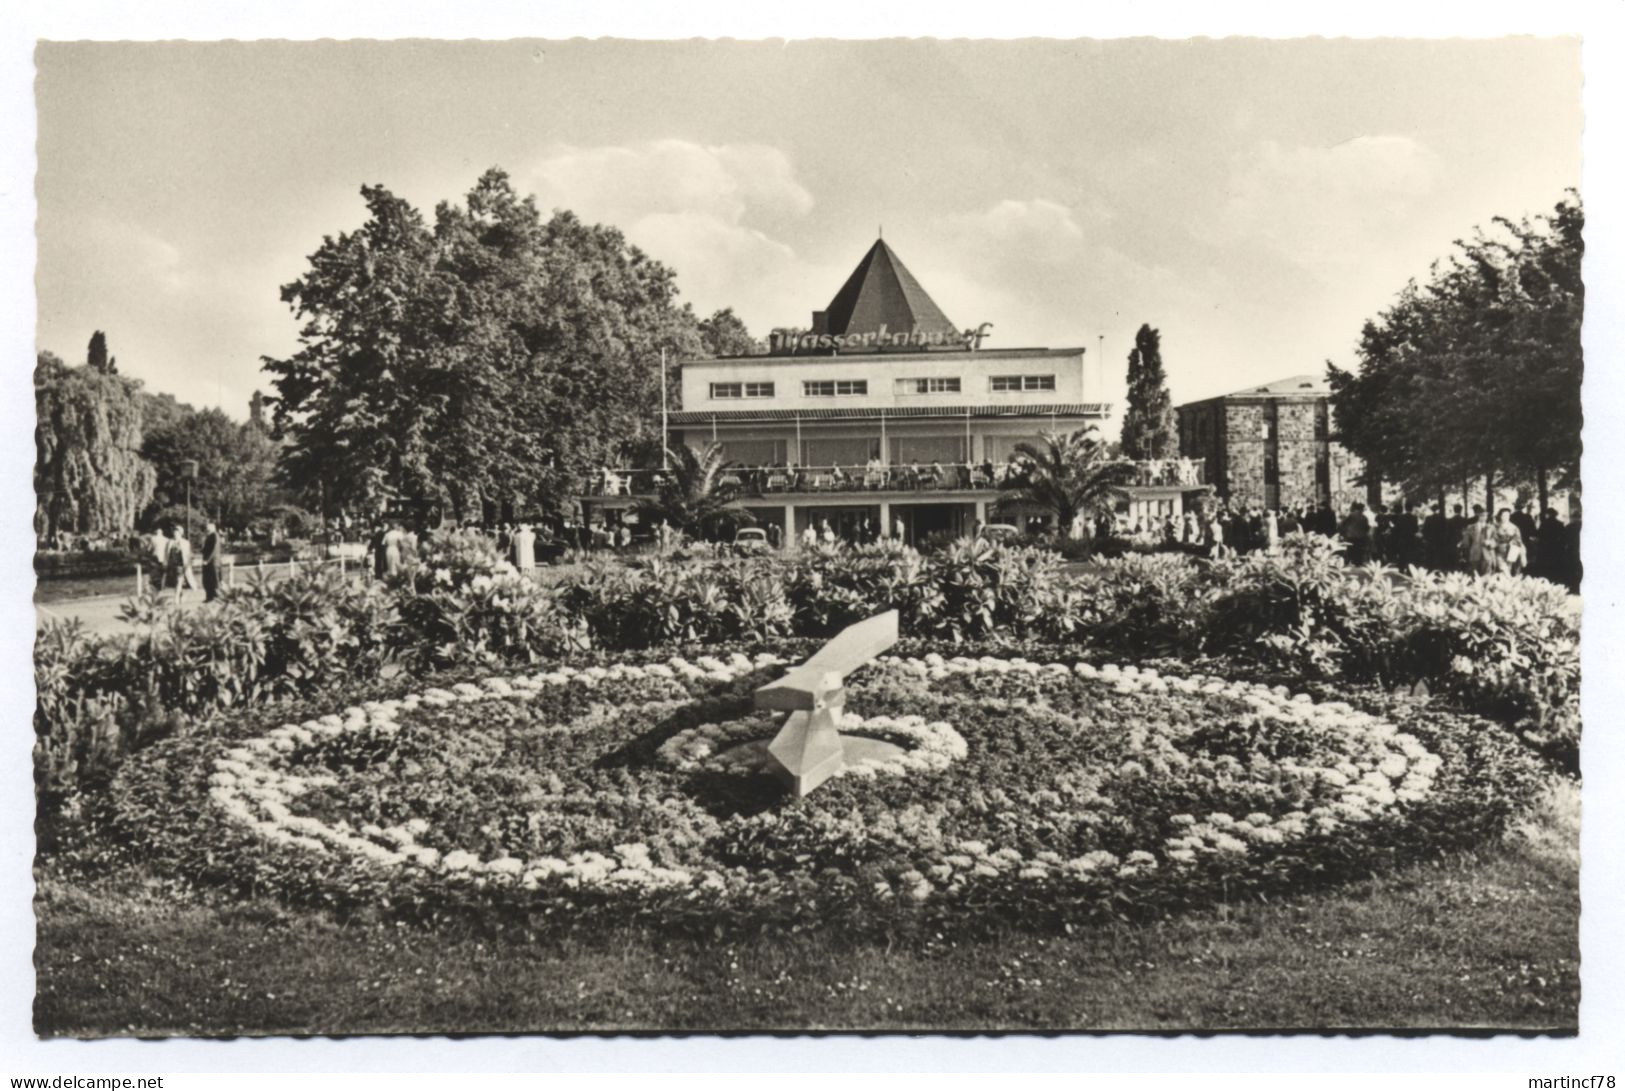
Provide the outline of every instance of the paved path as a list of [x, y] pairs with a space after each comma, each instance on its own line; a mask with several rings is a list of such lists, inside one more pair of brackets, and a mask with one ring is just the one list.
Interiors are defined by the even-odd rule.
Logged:
[[[121, 606], [131, 599], [130, 595], [90, 597], [35, 605], [37, 624], [43, 626], [47, 621], [77, 618], [89, 633], [98, 635], [129, 631], [130, 627], [121, 616]], [[189, 610], [202, 605], [205, 597], [201, 590], [183, 592], [180, 608]]]
[[[122, 605], [134, 597], [129, 593], [107, 594], [35, 604], [37, 626], [52, 620], [78, 619], [91, 634], [99, 635], [131, 631], [131, 627], [121, 616]], [[179, 603], [179, 609], [190, 610], [203, 606], [205, 601], [200, 572], [194, 572], [193, 578], [196, 588], [182, 592]], [[274, 582], [287, 578], [291, 571], [286, 563], [265, 566], [263, 570]], [[364, 570], [353, 557], [346, 557], [347, 572], [354, 578]], [[245, 565], [238, 569], [238, 579], [248, 579], [258, 569]], [[164, 593], [172, 600], [175, 593], [171, 590]], [[335, 558], [323, 563], [336, 564]], [[310, 561], [300, 566], [306, 569]]]

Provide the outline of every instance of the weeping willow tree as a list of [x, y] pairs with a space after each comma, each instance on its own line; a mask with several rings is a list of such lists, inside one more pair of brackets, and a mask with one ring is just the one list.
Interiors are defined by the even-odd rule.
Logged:
[[153, 494], [157, 475], [140, 453], [143, 437], [143, 406], [138, 383], [97, 367], [69, 367], [49, 352], [38, 356], [35, 377], [36, 412], [35, 531], [42, 540], [59, 533], [129, 533]]

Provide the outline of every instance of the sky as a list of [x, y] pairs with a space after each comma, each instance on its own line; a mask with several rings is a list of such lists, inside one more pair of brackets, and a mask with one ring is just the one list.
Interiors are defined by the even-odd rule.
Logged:
[[541, 204], [610, 224], [675, 271], [683, 298], [703, 315], [730, 305], [759, 337], [775, 326], [804, 326], [828, 302], [879, 232], [958, 326], [994, 324], [988, 346], [1083, 346], [1101, 365], [1106, 397], [1121, 401], [1127, 354], [1142, 322], [1156, 327], [1176, 404], [1352, 361], [1361, 325], [1480, 224], [1548, 211], [1581, 176], [1580, 46], [1576, 38], [1231, 40], [751, 42], [677, 41], [42, 43], [37, 51], [38, 346], [77, 363], [94, 329], [105, 330], [121, 371], [200, 407], [217, 405], [241, 419], [254, 389], [271, 390], [258, 360], [296, 349], [298, 324], [278, 295], [326, 236], [360, 226], [362, 184], [381, 184], [425, 210], [463, 196], [483, 170], [498, 165]]

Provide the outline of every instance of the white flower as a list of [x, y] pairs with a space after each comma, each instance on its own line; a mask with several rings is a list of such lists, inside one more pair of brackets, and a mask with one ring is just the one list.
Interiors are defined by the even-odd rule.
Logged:
[[480, 862], [478, 856], [473, 853], [463, 850], [456, 850], [445, 855], [442, 861], [443, 867], [449, 871], [459, 871], [477, 868]]

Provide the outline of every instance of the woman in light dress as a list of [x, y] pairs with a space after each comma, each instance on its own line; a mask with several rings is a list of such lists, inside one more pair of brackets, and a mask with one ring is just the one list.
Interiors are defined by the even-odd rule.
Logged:
[[1528, 562], [1521, 529], [1511, 521], [1509, 509], [1503, 508], [1497, 512], [1496, 523], [1488, 531], [1485, 547], [1487, 571], [1520, 574]]

